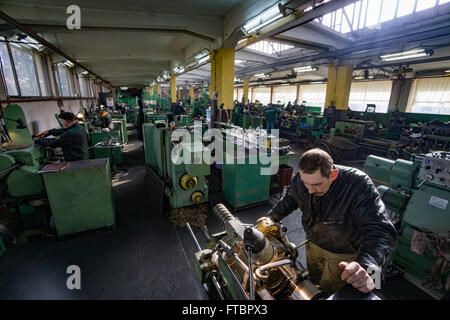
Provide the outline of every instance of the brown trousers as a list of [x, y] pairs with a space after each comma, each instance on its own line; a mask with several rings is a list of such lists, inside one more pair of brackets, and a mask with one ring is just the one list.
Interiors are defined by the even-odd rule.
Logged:
[[339, 262], [349, 262], [354, 261], [358, 253], [346, 254], [341, 254], [333, 253], [322, 248], [311, 242], [306, 243], [306, 254], [307, 266], [311, 279], [314, 283], [319, 285], [322, 290], [330, 294], [335, 292], [344, 286], [346, 282], [341, 280], [341, 275], [343, 270], [339, 267]]

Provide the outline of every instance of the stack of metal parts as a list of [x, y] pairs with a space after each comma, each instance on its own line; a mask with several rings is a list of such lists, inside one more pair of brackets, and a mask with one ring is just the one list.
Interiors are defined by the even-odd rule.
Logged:
[[433, 152], [417, 158], [413, 161], [399, 160], [394, 161], [376, 156], [368, 156], [363, 170], [376, 182], [385, 184], [377, 188], [399, 232], [398, 240], [395, 249], [394, 264], [404, 271], [404, 277], [434, 297], [441, 298], [450, 291], [450, 221], [449, 217], [450, 211], [449, 201], [450, 197], [450, 152]]

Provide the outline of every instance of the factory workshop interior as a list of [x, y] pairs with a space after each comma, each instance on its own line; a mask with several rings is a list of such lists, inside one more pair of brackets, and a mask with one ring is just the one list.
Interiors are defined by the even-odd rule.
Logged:
[[269, 300], [449, 300], [450, 281], [450, 0], [132, 0], [126, 1], [0, 0], [0, 300], [178, 300], [207, 301], [255, 300], [256, 307]]

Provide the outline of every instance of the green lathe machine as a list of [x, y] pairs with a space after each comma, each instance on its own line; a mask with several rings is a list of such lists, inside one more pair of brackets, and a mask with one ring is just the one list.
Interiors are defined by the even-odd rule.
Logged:
[[[275, 174], [262, 174], [262, 170], [269, 170], [270, 166], [276, 164], [274, 161], [276, 157], [282, 171], [285, 167], [289, 167], [292, 173], [292, 168], [288, 166], [289, 159], [293, 154], [290, 150], [287, 139], [279, 140], [277, 149], [278, 155], [269, 154], [264, 148], [261, 148], [259, 140], [263, 140], [262, 135], [266, 135], [266, 130], [262, 129], [244, 129], [234, 126], [221, 123], [225, 128], [222, 133], [227, 132], [223, 142], [224, 150], [222, 170], [222, 191], [224, 199], [227, 203], [233, 207], [234, 211], [257, 204], [269, 200], [270, 191], [275, 183]], [[231, 144], [233, 149], [227, 149], [227, 141]], [[259, 150], [261, 150], [264, 157], [260, 157]], [[233, 161], [227, 161], [227, 156]], [[287, 183], [290, 184], [289, 178]], [[268, 140], [267, 136], [264, 140]]]
[[399, 234], [397, 241], [393, 263], [402, 270], [405, 278], [434, 297], [439, 299], [448, 294], [450, 282], [450, 208], [449, 204], [450, 196], [450, 152], [433, 152], [409, 161], [400, 159], [395, 161], [375, 156], [369, 156], [365, 162], [364, 171], [376, 182], [384, 184], [377, 187], [393, 222], [397, 227]]
[[[203, 153], [205, 148], [201, 142], [197, 143], [191, 142], [184, 142], [180, 140], [172, 141], [172, 136], [174, 128], [186, 128], [193, 136], [194, 130], [203, 130], [203, 127], [195, 128], [187, 125], [190, 121], [190, 117], [186, 115], [182, 115], [180, 120], [169, 125], [166, 119], [157, 120], [154, 118], [153, 122], [143, 124], [143, 129], [145, 160], [147, 167], [147, 174], [150, 198], [153, 200], [154, 209], [160, 214], [163, 210], [162, 202], [166, 199], [171, 209], [179, 208], [206, 203], [208, 200], [208, 187], [206, 183], [206, 176], [210, 174], [210, 165], [203, 162]], [[181, 157], [185, 160], [180, 164], [174, 164], [172, 161], [172, 151], [176, 148], [181, 151]], [[187, 163], [186, 159], [190, 159], [191, 164]], [[193, 160], [198, 158], [198, 162]]]
[[4, 108], [3, 117], [5, 127], [11, 141], [3, 144], [0, 150], [0, 187], [1, 203], [6, 205], [11, 213], [19, 212], [25, 229], [42, 228], [48, 225], [48, 210], [46, 207], [46, 193], [43, 181], [41, 176], [37, 173], [47, 161], [46, 151], [43, 147], [35, 146], [26, 124], [26, 118], [20, 106], [16, 105], [9, 105]]
[[3, 144], [0, 150], [0, 204], [5, 206], [10, 213], [19, 215], [22, 225], [18, 228], [13, 230], [17, 236], [23, 231], [34, 229], [42, 230], [45, 235], [49, 229], [50, 215], [54, 217], [57, 236], [108, 226], [115, 226], [115, 213], [108, 159], [96, 159], [70, 162], [50, 163], [48, 154], [52, 151], [35, 145], [26, 124], [25, 116], [20, 106], [16, 105], [9, 105], [4, 108], [3, 116], [4, 126], [10, 141]]

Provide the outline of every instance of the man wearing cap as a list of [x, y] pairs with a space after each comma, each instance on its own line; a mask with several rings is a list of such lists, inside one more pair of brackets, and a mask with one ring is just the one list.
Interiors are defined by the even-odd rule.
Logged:
[[[58, 128], [39, 133], [35, 135], [36, 143], [46, 147], [61, 147], [63, 151], [65, 160], [68, 161], [85, 160], [89, 158], [88, 149], [88, 139], [86, 129], [80, 124], [79, 124], [74, 114], [70, 112], [63, 112], [58, 116], [64, 124], [65, 128]], [[44, 138], [51, 135], [58, 138]]]

